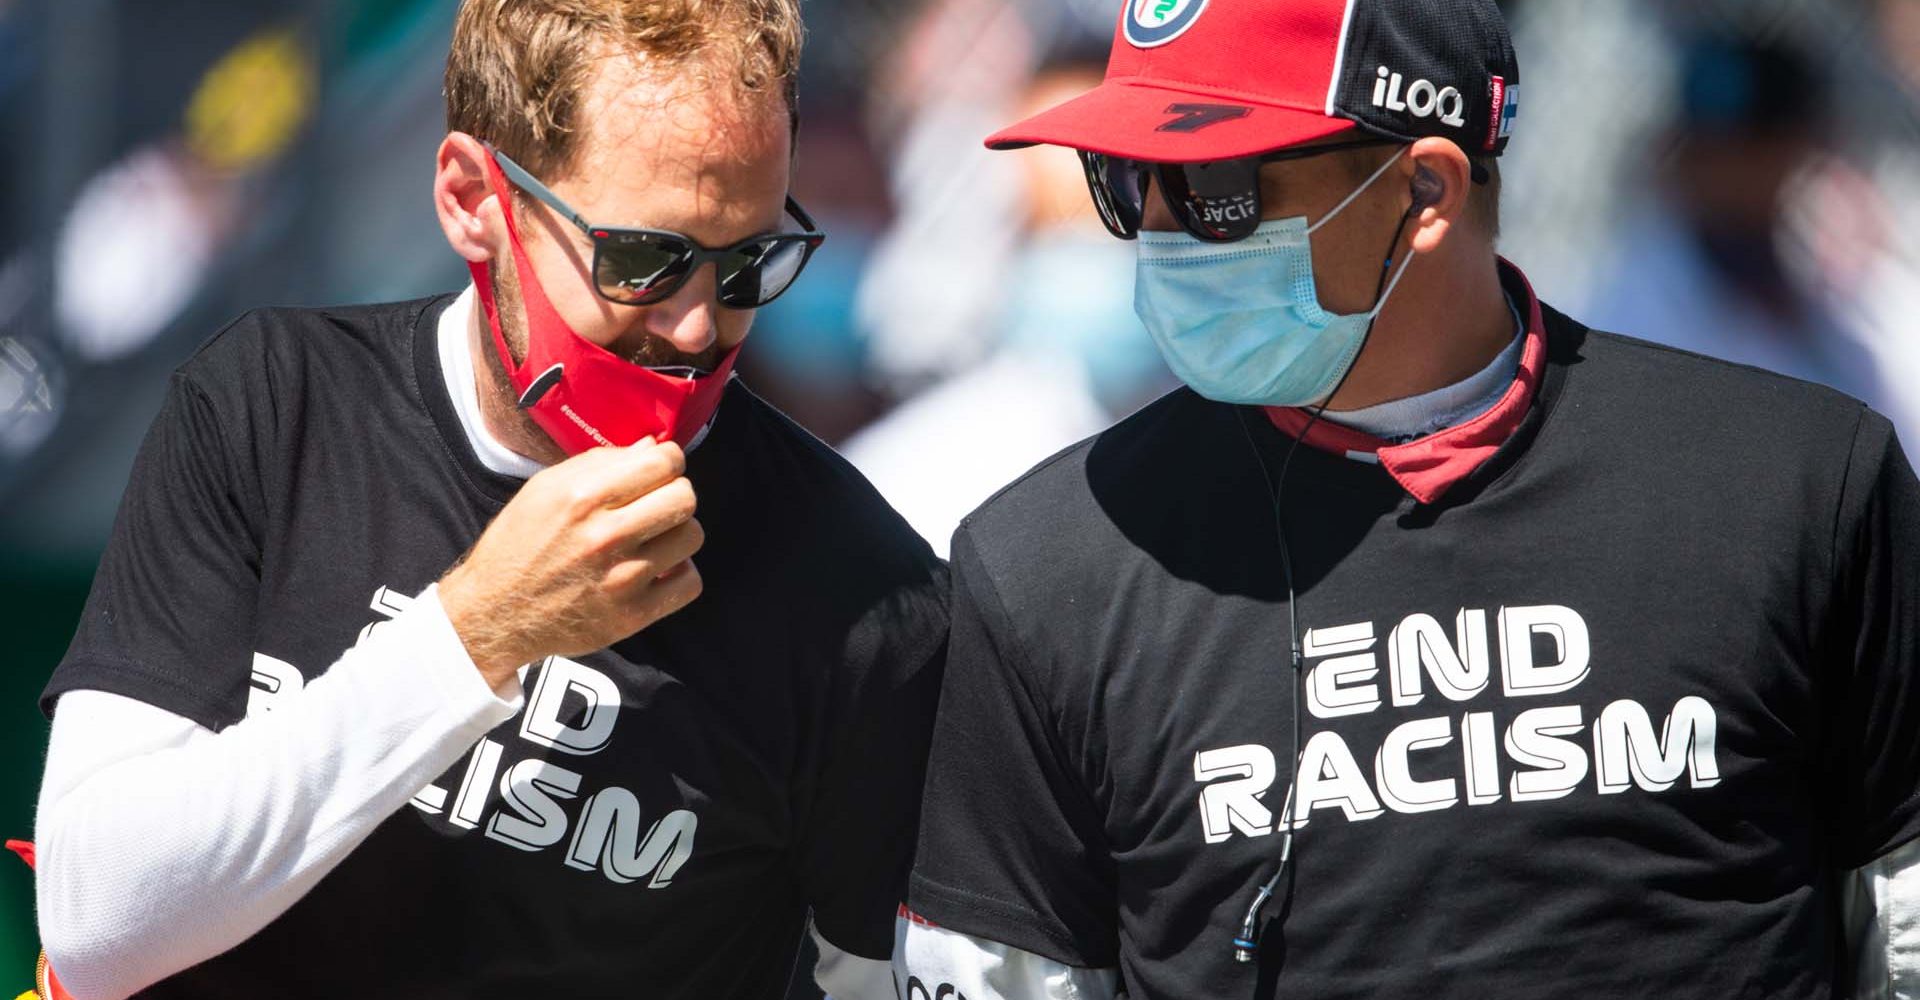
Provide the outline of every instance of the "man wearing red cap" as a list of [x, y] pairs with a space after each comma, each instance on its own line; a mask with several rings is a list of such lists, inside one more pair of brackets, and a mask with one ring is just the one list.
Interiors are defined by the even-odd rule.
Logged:
[[466, 0], [456, 18], [446, 76], [448, 128], [435, 161], [431, 196], [447, 240], [474, 276], [466, 292], [349, 309], [261, 309], [236, 320], [179, 369], [135, 469], [77, 635], [42, 698], [55, 717], [37, 821], [38, 919], [51, 964], [75, 998], [784, 997], [809, 928], [819, 943], [818, 981], [845, 1000], [891, 998], [888, 966], [945, 639], [944, 566], [849, 465], [727, 375], [758, 309], [789, 288], [823, 237], [789, 193], [801, 29], [798, 0]]
[[[1518, 269], [1495, 255], [1497, 170], [1518, 110], [1516, 57], [1493, 0], [1132, 0], [1121, 15], [1105, 84], [989, 139], [990, 146], [1055, 143], [1079, 149], [1095, 201], [1114, 235], [1139, 241], [1135, 308], [1185, 388], [1036, 468], [963, 521], [953, 540], [952, 637], [895, 977], [907, 1000], [1066, 997], [1876, 996], [1907, 969], [1866, 945], [1875, 900], [1842, 892], [1844, 873], [1873, 865], [1878, 896], [1912, 897], [1920, 809], [1920, 487], [1885, 418], [1833, 391], [1587, 329], [1539, 301]], [[1896, 929], [1913, 923], [1912, 905], [1880, 912]]]

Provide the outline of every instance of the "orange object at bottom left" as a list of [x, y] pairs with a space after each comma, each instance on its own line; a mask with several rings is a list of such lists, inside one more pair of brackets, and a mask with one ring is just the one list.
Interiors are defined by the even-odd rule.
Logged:
[[[43, 951], [38, 958], [33, 991], [22, 995], [15, 1000], [28, 1000], [33, 997], [42, 1000], [72, 1000], [61, 986]], [[5, 847], [19, 856], [32, 868], [35, 863], [35, 851], [33, 842], [10, 840], [5, 842]]]

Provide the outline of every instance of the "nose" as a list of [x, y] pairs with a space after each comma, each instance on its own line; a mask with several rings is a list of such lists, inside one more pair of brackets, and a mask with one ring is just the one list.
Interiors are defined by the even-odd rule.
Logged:
[[715, 266], [710, 262], [703, 262], [671, 296], [646, 308], [644, 326], [647, 333], [667, 341], [677, 350], [688, 355], [699, 354], [713, 345], [718, 337]]
[[1163, 197], [1157, 179], [1150, 176], [1142, 208], [1142, 219], [1140, 229], [1148, 231], [1172, 231], [1179, 228], [1179, 223]]

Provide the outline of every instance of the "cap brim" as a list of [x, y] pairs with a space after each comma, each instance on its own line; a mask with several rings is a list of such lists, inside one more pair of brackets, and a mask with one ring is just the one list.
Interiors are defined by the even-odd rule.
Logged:
[[[1254, 155], [1333, 135], [1356, 127], [1352, 120], [1329, 117], [1320, 112], [1257, 103], [1247, 100], [1121, 80], [1111, 80], [1082, 95], [1000, 131], [985, 140], [989, 149], [1013, 149], [1039, 144], [1051, 144], [1127, 158], [1167, 162], [1196, 162]], [[1204, 106], [1196, 109], [1174, 110], [1175, 105]]]

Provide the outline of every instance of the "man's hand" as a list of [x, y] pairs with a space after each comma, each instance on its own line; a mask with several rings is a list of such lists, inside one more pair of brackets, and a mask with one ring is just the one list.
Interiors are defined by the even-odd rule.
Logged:
[[690, 559], [704, 541], [682, 450], [674, 443], [655, 444], [650, 437], [626, 448], [597, 448], [535, 474], [487, 528], [472, 549], [438, 584], [441, 603], [472, 660], [497, 690], [522, 665], [552, 655], [577, 655], [597, 650], [637, 632], [686, 605], [701, 592], [701, 580]]

